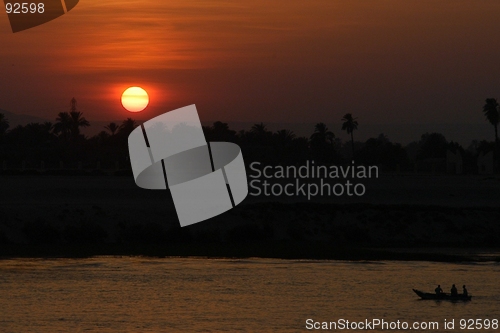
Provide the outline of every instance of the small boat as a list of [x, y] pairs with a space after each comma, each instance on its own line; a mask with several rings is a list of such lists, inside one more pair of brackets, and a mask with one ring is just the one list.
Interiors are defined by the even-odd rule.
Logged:
[[427, 293], [414, 289], [412, 290], [423, 300], [440, 300], [461, 301], [470, 301], [472, 297], [473, 296], [469, 295], [458, 294], [455, 296], [449, 295], [451, 294], [442, 293], [438, 294], [434, 293]]

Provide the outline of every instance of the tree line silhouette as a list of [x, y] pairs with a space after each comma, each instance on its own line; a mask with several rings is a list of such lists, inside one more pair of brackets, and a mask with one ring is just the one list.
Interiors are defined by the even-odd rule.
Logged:
[[[404, 147], [400, 144], [391, 142], [384, 133], [363, 142], [354, 142], [354, 133], [359, 127], [358, 119], [348, 112], [341, 118], [342, 124], [341, 130], [346, 131], [350, 138], [350, 142], [343, 143], [325, 123], [316, 123], [309, 137], [297, 136], [291, 130], [283, 129], [272, 133], [263, 122], [255, 124], [248, 130], [235, 131], [229, 128], [229, 124], [218, 121], [211, 126], [202, 126], [207, 141], [221, 141], [234, 142], [242, 148], [244, 158], [247, 163], [258, 161], [272, 165], [302, 165], [308, 160], [313, 160], [317, 163], [330, 164], [350, 163], [353, 159], [360, 164], [381, 166], [382, 171], [414, 171], [419, 161], [444, 158], [448, 150], [454, 153], [459, 152], [463, 158], [465, 173], [477, 173], [477, 155], [494, 151], [494, 158], [498, 171], [499, 142], [498, 137], [499, 105], [496, 99], [488, 98], [483, 108], [484, 116], [495, 128], [495, 141], [473, 141], [467, 149], [455, 142], [449, 142], [441, 133], [424, 133], [418, 141], [412, 142]], [[55, 122], [31, 123], [24, 126], [20, 125], [10, 129], [8, 120], [0, 112], [0, 161], [4, 161], [3, 169], [39, 168], [42, 160], [45, 168], [75, 168], [79, 167], [83, 169], [110, 168], [130, 169], [127, 140], [129, 135], [140, 123], [129, 117], [119, 124], [112, 122], [106, 125], [100, 133], [91, 137], [86, 137], [81, 133], [81, 129], [92, 125], [77, 108], [77, 100], [72, 98], [69, 112], [62, 112], [57, 115]]]

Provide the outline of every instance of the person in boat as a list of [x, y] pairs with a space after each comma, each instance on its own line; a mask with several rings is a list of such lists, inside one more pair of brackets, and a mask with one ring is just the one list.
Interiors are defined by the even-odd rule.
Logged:
[[467, 297], [468, 296], [468, 292], [465, 285], [463, 285], [463, 296]]
[[451, 290], [451, 294], [452, 298], [454, 295], [454, 297], [458, 296], [458, 292], [456, 287], [455, 284], [453, 284]]
[[439, 295], [443, 293], [443, 291], [440, 286], [439, 284], [436, 289], [435, 287], [435, 291], [436, 295]]

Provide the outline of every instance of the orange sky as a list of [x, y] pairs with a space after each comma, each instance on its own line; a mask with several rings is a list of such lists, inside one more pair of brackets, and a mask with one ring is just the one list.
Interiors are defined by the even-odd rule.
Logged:
[[339, 121], [343, 114], [350, 111], [365, 122], [379, 123], [388, 122], [398, 123], [485, 122], [480, 111], [486, 97], [500, 97], [500, 2], [491, 0], [355, 0], [325, 1], [283, 0], [222, 1], [82, 0], [71, 12], [45, 25], [15, 34], [11, 32], [6, 14], [0, 16], [0, 109], [54, 119], [57, 112], [69, 110], [69, 100], [74, 96], [87, 119], [121, 119], [132, 115], [121, 108], [120, 93], [129, 86], [142, 86], [151, 94], [151, 105], [135, 118], [145, 119], [175, 108], [195, 103], [203, 120], [283, 122]]

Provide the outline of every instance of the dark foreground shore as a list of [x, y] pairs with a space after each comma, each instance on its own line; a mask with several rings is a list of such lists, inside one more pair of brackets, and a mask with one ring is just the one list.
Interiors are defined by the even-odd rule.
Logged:
[[[322, 198], [318, 202], [284, 199], [271, 201], [248, 197], [244, 203], [225, 213], [202, 223], [180, 229], [174, 206], [168, 191], [150, 191], [138, 189], [129, 177], [20, 177], [0, 177], [0, 257], [83, 257], [101, 255], [193, 256], [206, 257], [259, 257], [297, 259], [384, 260], [473, 261], [500, 260], [500, 212], [498, 194], [500, 182], [476, 177], [413, 177], [390, 177], [369, 185], [370, 196], [353, 201]], [[413, 185], [423, 192], [427, 188], [432, 189], [428, 197], [413, 201], [411, 194], [406, 193]]]

